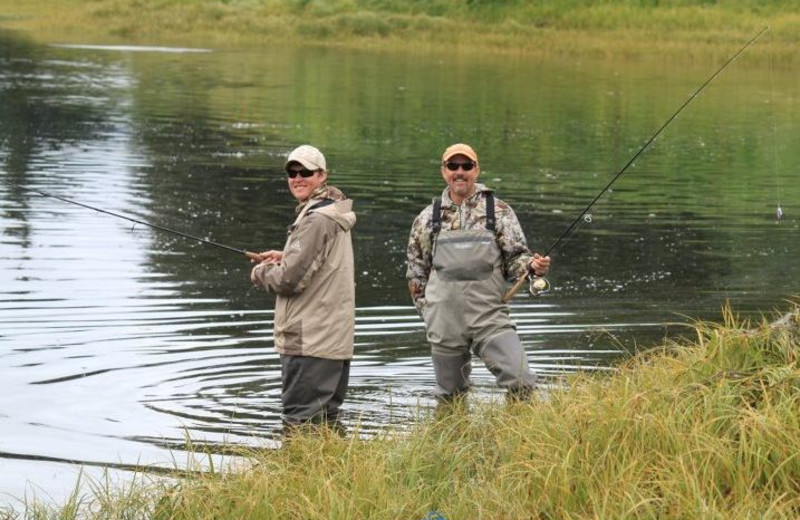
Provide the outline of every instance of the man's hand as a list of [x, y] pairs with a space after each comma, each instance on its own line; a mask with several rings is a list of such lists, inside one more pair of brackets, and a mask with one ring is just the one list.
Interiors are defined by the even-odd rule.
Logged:
[[537, 277], [541, 277], [546, 275], [549, 268], [550, 262], [550, 256], [542, 256], [535, 252], [532, 258], [529, 263], [529, 270], [534, 273]]

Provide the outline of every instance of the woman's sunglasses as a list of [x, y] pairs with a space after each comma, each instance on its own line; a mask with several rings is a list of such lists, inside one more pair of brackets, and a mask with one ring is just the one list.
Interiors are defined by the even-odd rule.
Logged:
[[299, 174], [303, 178], [308, 178], [314, 175], [318, 170], [311, 170], [304, 168], [303, 169], [297, 170], [288, 169], [287, 172], [288, 177], [292, 179], [296, 178]]
[[459, 162], [446, 162], [445, 165], [448, 170], [453, 171], [457, 171], [460, 167], [464, 171], [471, 171], [474, 167], [476, 163], [470, 161], [461, 163]]

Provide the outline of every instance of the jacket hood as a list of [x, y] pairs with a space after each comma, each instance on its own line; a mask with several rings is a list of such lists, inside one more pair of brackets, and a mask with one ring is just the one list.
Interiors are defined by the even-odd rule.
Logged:
[[326, 200], [331, 200], [335, 202], [313, 210], [313, 212], [322, 214], [335, 221], [343, 230], [348, 231], [353, 227], [356, 221], [355, 213], [352, 210], [352, 200], [347, 198], [345, 194], [336, 187], [325, 184], [316, 189], [312, 194], [310, 198], [297, 206], [294, 213], [300, 214], [306, 206], [312, 206], [317, 203]]
[[340, 200], [332, 204], [329, 204], [318, 209], [314, 209], [313, 212], [323, 215], [333, 220], [345, 231], [350, 231], [355, 224], [356, 220], [356, 216], [352, 209], [353, 200], [349, 199]]

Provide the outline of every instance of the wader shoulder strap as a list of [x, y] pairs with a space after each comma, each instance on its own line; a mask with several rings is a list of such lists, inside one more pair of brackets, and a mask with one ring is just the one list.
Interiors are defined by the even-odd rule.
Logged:
[[432, 230], [432, 235], [434, 236], [438, 235], [438, 234], [441, 229], [441, 198], [436, 198], [433, 202], [432, 222], [431, 226]]
[[312, 211], [332, 204], [335, 202], [333, 199], [324, 199], [317, 202], [310, 207], [308, 211]]
[[486, 228], [494, 233], [496, 230], [495, 207], [494, 200], [494, 196], [492, 192], [487, 192], [486, 197]]
[[[486, 197], [486, 229], [495, 232], [496, 230], [495, 203], [493, 192], [487, 192]], [[433, 200], [432, 222], [431, 226], [432, 230], [432, 236], [435, 237], [441, 230], [441, 198], [437, 198]]]

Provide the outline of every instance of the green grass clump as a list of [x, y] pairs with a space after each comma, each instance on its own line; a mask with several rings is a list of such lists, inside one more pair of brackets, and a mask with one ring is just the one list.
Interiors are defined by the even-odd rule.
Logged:
[[140, 520], [152, 518], [158, 501], [169, 488], [170, 483], [163, 479], [159, 480], [143, 473], [136, 474], [130, 478], [126, 477], [122, 480], [112, 477], [106, 471], [101, 478], [91, 479], [82, 474], [69, 497], [59, 506], [33, 495], [17, 499], [18, 504], [13, 503], [0, 507], [0, 520], [73, 520], [84, 519], [107, 520]]
[[[157, 494], [148, 495], [148, 506], [133, 500], [132, 510], [158, 520], [233, 519], [422, 519], [430, 511], [439, 511], [449, 520], [505, 519], [750, 518], [798, 518], [800, 512], [800, 313], [796, 308], [779, 321], [754, 327], [736, 320], [728, 310], [723, 325], [698, 324], [696, 341], [673, 343], [639, 354], [610, 374], [581, 374], [570, 377], [562, 390], [555, 390], [545, 399], [521, 403], [482, 402], [456, 406], [443, 415], [422, 420], [409, 431], [388, 431], [370, 439], [321, 434], [298, 435], [280, 450], [248, 451], [248, 465], [211, 474], [202, 474], [162, 486]], [[75, 518], [69, 511], [58, 518]]]

